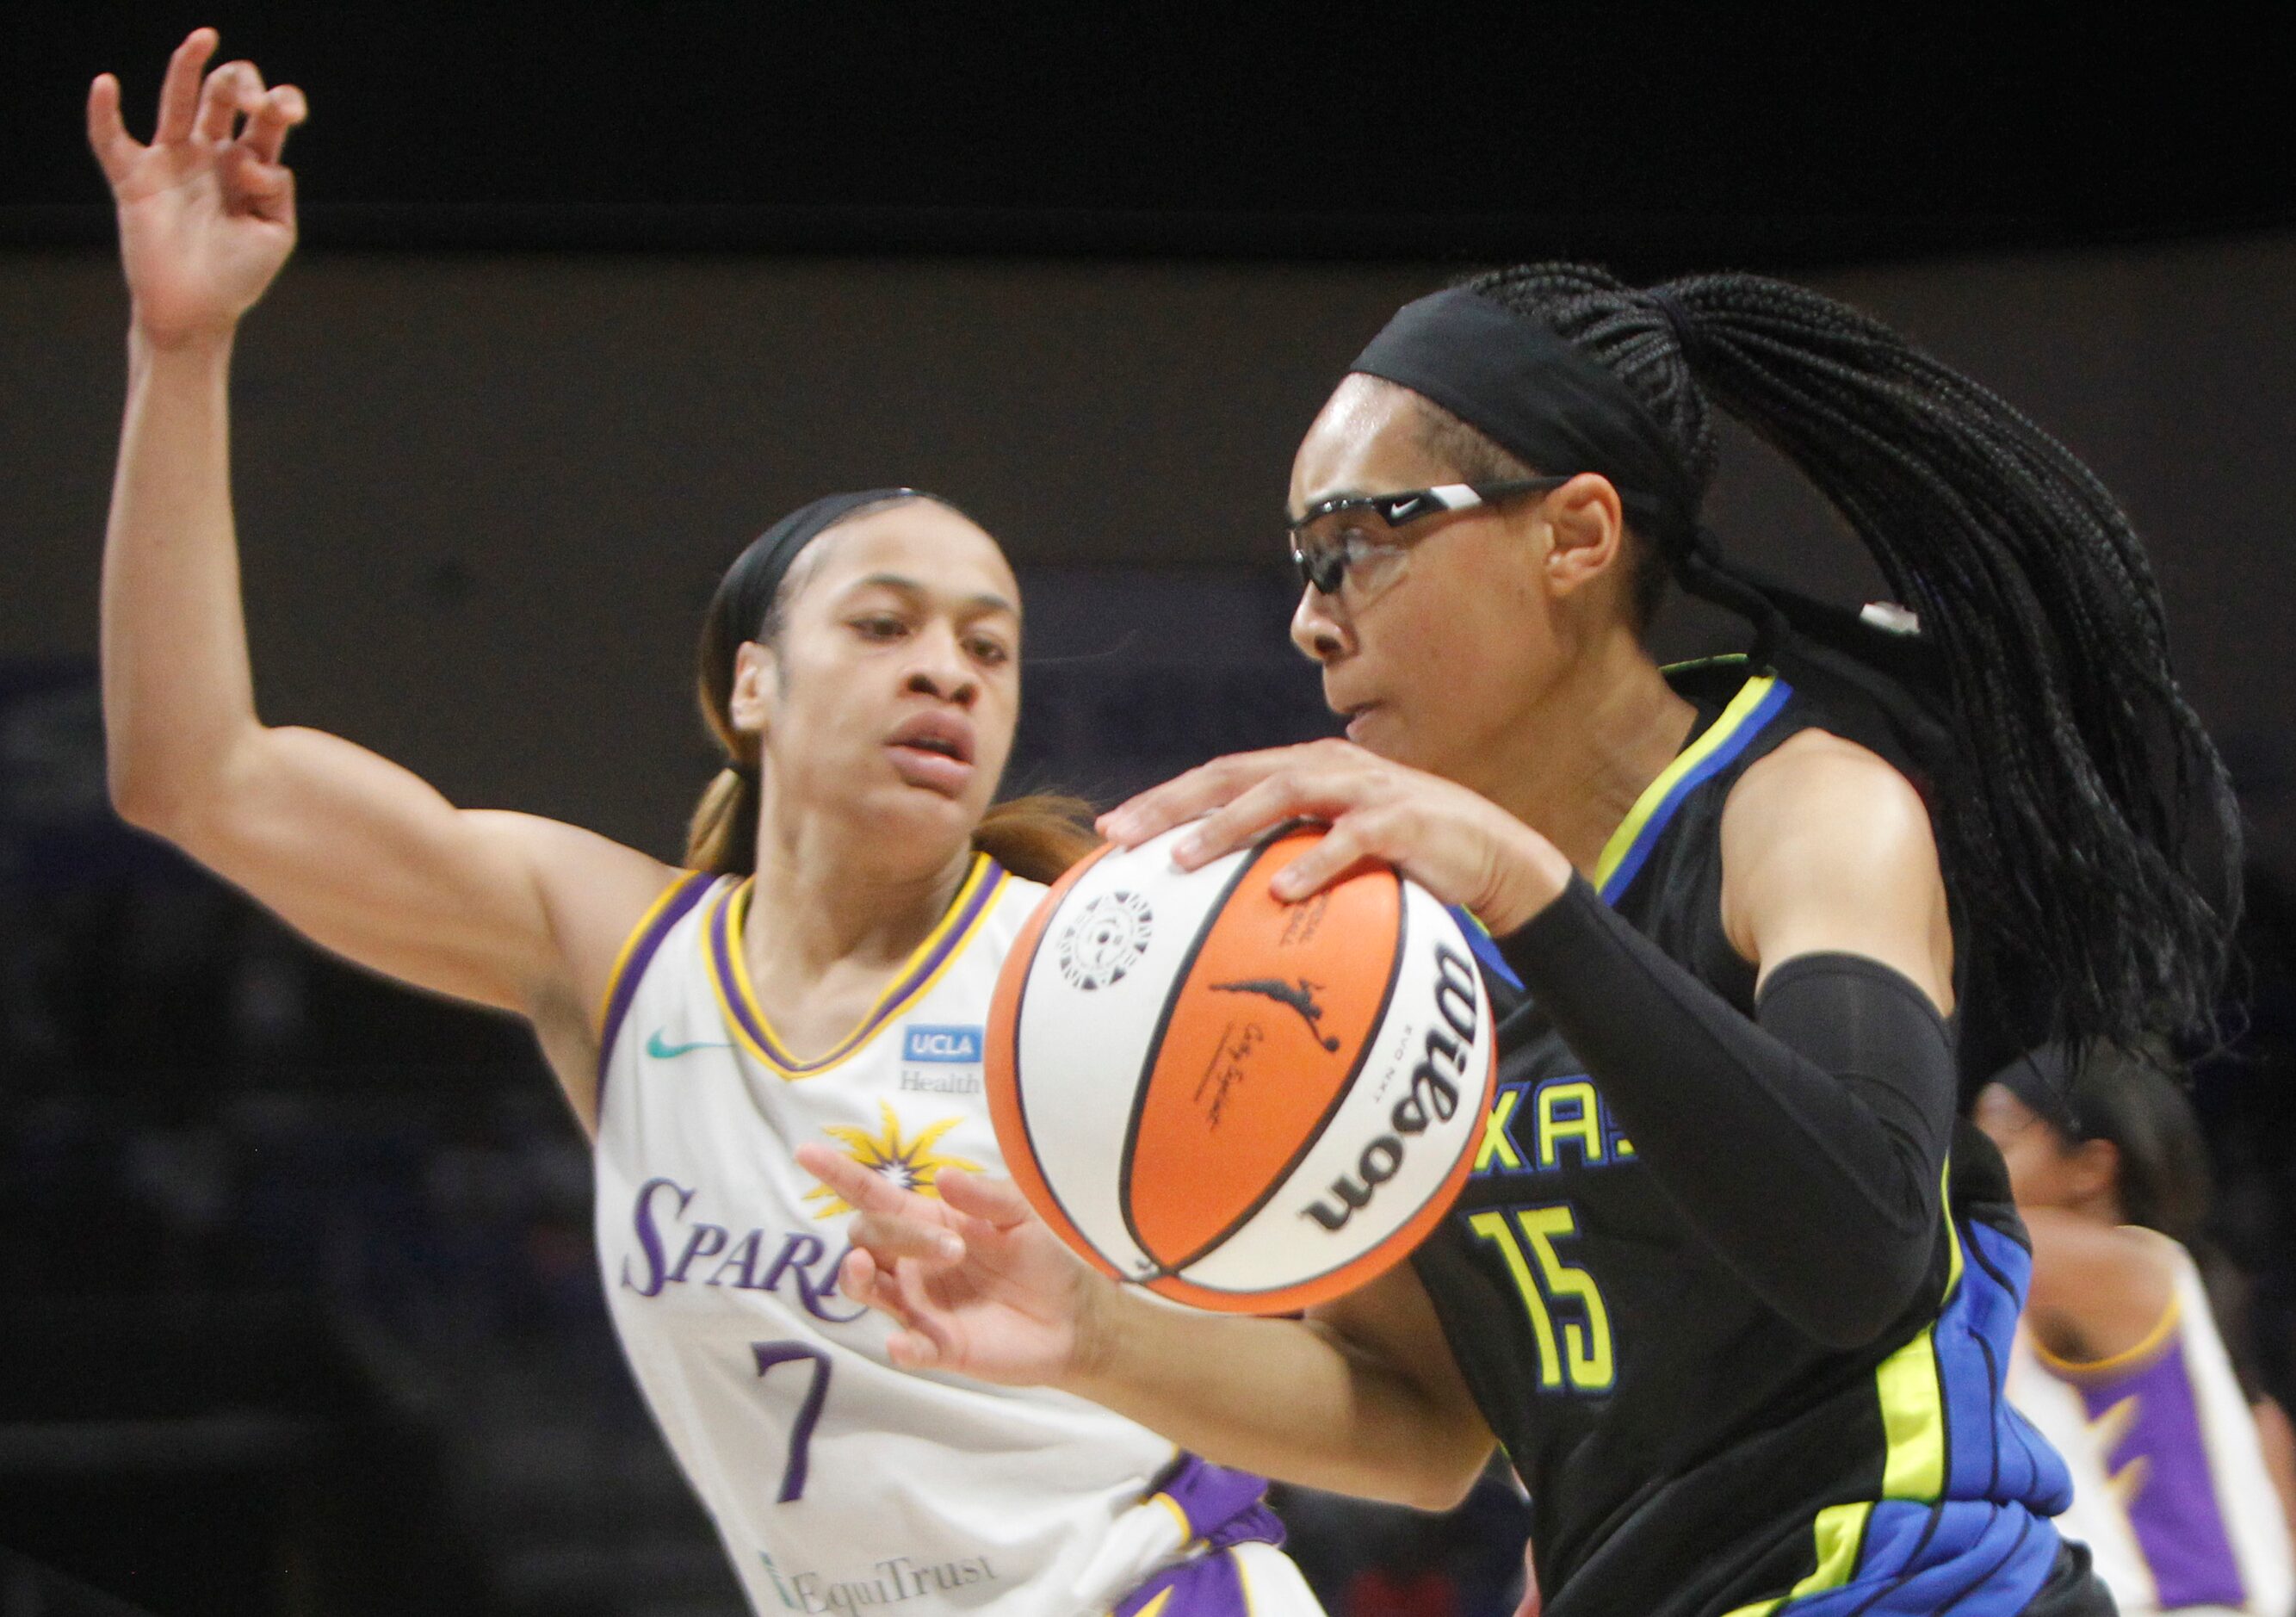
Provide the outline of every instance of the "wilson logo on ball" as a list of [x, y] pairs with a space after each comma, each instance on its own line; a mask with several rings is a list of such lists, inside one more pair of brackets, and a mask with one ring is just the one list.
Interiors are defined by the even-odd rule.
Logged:
[[[1365, 1147], [1352, 1178], [1342, 1173], [1329, 1187], [1337, 1204], [1318, 1198], [1300, 1212], [1328, 1231], [1341, 1231], [1357, 1211], [1367, 1206], [1378, 1187], [1395, 1177], [1405, 1158], [1407, 1137], [1424, 1134], [1433, 1123], [1450, 1120], [1458, 1109], [1459, 1089], [1455, 1079], [1465, 1076], [1467, 1051], [1475, 1045], [1480, 1027], [1479, 979], [1472, 963], [1440, 943], [1435, 949], [1437, 973], [1433, 1005], [1442, 1025], [1427, 1029], [1423, 1053], [1409, 1074], [1409, 1088], [1389, 1114], [1396, 1133], [1380, 1137]], [[1439, 1058], [1450, 1070], [1447, 1076], [1437, 1067]]]
[[1297, 1309], [1356, 1288], [1396, 1262], [1434, 1227], [1463, 1185], [1496, 1079], [1490, 1005], [1457, 923], [1432, 895], [1382, 866], [1361, 872], [1296, 905], [1275, 899], [1269, 881], [1321, 839], [1321, 829], [1293, 827], [1190, 873], [1171, 863], [1172, 832], [1133, 850], [1103, 850], [1065, 874], [1021, 932], [1002, 973], [987, 1032], [985, 1075], [992, 1117], [1012, 1176], [1052, 1229], [1103, 1271], [1193, 1305], [1243, 1313]]

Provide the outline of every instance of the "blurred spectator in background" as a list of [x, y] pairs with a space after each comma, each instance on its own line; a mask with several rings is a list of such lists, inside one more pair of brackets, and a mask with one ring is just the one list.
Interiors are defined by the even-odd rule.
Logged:
[[2181, 1085], [2159, 1061], [2102, 1047], [2082, 1057], [2052, 1046], [2013, 1062], [1980, 1095], [1976, 1120], [2001, 1150], [2033, 1243], [2033, 1280], [2007, 1387], [2012, 1400], [2065, 1457], [2074, 1482], [2073, 1505], [2059, 1523], [2067, 1538], [2087, 1543], [2124, 1614], [2203, 1610], [2285, 1617], [2296, 1607], [2296, 1572], [2292, 1572], [2287, 1419], [2256, 1376], [2241, 1276], [2202, 1240], [2210, 1192], [2209, 1163], [2198, 1120]]

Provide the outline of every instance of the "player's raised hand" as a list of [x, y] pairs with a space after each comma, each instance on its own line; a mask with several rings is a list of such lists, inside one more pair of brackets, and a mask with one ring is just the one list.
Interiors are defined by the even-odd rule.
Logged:
[[1009, 1182], [944, 1169], [937, 1181], [938, 1201], [906, 1190], [816, 1142], [798, 1147], [797, 1161], [858, 1211], [848, 1234], [854, 1245], [840, 1274], [846, 1295], [887, 1314], [903, 1327], [889, 1342], [892, 1358], [906, 1367], [948, 1370], [1004, 1385], [1058, 1385], [1078, 1373], [1097, 1295], [1115, 1284], [1092, 1270], [1059, 1242]]
[[129, 135], [121, 118], [119, 81], [108, 72], [92, 82], [87, 103], [88, 135], [118, 204], [123, 263], [140, 332], [162, 345], [226, 332], [265, 291], [291, 250], [296, 234], [292, 176], [281, 161], [286, 135], [307, 116], [304, 96], [291, 85], [266, 89], [252, 63], [234, 61], [202, 74], [219, 41], [216, 30], [202, 28], [191, 34], [170, 57], [152, 143], [142, 144]]

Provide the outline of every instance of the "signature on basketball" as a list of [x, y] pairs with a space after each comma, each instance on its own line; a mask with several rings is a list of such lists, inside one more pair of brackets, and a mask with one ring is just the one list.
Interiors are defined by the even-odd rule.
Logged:
[[[1206, 1126], [1216, 1130], [1219, 1125], [1230, 1090], [1246, 1077], [1246, 1062], [1266, 1038], [1265, 1030], [1258, 1022], [1230, 1023], [1225, 1032], [1192, 1097], [1205, 1109]], [[1211, 1096], [1206, 1105], [1206, 1093], [1209, 1088]]]
[[1283, 948], [1303, 946], [1312, 941], [1319, 930], [1331, 902], [1331, 892], [1327, 890], [1308, 899], [1292, 907], [1283, 932], [1277, 941], [1277, 948]]
[[1315, 997], [1320, 986], [1302, 978], [1288, 981], [1281, 979], [1254, 979], [1208, 985], [1213, 991], [1259, 995], [1289, 1007], [1303, 1019], [1311, 1033], [1326, 1051], [1336, 1052], [1341, 1044], [1338, 1037], [1323, 1034], [1321, 1023], [1324, 1009]]

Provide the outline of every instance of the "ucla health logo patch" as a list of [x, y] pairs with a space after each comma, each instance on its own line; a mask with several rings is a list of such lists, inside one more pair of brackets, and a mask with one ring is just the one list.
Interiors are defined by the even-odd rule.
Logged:
[[961, 1026], [912, 1025], [906, 1030], [903, 1055], [906, 1062], [978, 1064], [982, 1060], [983, 1030], [979, 1025]]

